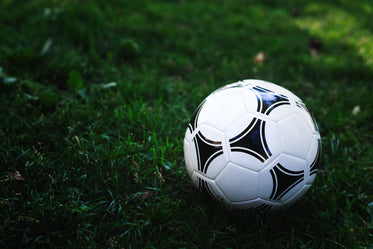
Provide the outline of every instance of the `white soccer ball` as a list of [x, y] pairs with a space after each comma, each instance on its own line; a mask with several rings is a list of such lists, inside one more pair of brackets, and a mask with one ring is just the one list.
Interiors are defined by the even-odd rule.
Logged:
[[275, 84], [259, 80], [246, 80], [227, 85], [211, 93], [200, 105], [195, 112], [186, 130], [184, 141], [184, 152], [187, 171], [190, 178], [196, 187], [207, 191], [213, 198], [234, 209], [241, 209], [271, 211], [293, 203], [301, 197], [311, 186], [316, 176], [321, 149], [321, 140], [317, 125], [300, 98], [284, 88]]

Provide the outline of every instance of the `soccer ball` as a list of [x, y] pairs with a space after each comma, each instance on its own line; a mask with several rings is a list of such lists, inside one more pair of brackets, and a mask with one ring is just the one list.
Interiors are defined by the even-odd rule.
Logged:
[[192, 182], [197, 188], [205, 190], [216, 200], [233, 209], [272, 211], [291, 204], [298, 200], [311, 186], [316, 176], [321, 149], [321, 140], [317, 124], [300, 98], [284, 88], [275, 84], [259, 80], [246, 80], [227, 85], [211, 93], [197, 108], [186, 130], [184, 141], [184, 153], [187, 172]]

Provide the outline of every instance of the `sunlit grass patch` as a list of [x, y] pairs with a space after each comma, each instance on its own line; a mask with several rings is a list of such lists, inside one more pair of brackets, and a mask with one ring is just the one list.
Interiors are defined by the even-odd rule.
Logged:
[[[362, 5], [360, 12], [354, 11], [334, 5], [321, 3], [312, 3], [307, 5], [302, 16], [296, 20], [296, 25], [328, 44], [329, 49], [333, 52], [334, 48], [339, 46], [335, 44], [344, 44], [344, 45], [352, 48], [354, 53], [360, 56], [364, 61], [365, 65], [371, 67], [373, 62], [373, 34], [368, 24], [361, 21], [362, 16], [368, 15], [371, 13], [371, 9], [366, 5]], [[343, 54], [342, 50], [336, 50], [333, 55]], [[327, 63], [330, 64], [334, 64], [335, 62]], [[348, 60], [350, 58], [344, 58]]]

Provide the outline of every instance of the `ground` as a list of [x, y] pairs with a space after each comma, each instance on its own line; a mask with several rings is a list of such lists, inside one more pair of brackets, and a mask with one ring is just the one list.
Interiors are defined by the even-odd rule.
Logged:
[[[285, 1], [181, 1], [86, 1], [62, 0], [56, 1], [36, 0], [32, 1], [4, 0], [0, 2], [0, 202], [0, 246], [10, 248], [294, 248], [373, 248], [373, 170], [372, 99], [373, 83], [373, 7], [369, 0]], [[271, 216], [229, 211], [194, 189], [187, 176], [183, 156], [183, 139], [185, 130], [195, 108], [212, 91], [226, 84], [248, 78], [262, 79], [280, 84], [298, 95], [312, 112], [319, 124], [323, 147], [319, 174], [308, 193], [291, 208]]]

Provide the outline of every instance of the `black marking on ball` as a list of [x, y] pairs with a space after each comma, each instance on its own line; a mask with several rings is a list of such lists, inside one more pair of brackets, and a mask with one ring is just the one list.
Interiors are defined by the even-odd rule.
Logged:
[[213, 141], [208, 139], [199, 131], [194, 138], [194, 142], [196, 149], [198, 161], [198, 170], [204, 173], [206, 173], [209, 166], [212, 160], [223, 153], [222, 146], [222, 142], [218, 141]]
[[193, 115], [188, 125], [188, 127], [191, 133], [197, 128], [197, 124], [200, 112], [206, 101], [206, 100], [207, 99], [203, 100], [201, 104], [198, 106]]
[[257, 98], [258, 105], [257, 110], [259, 112], [264, 114], [269, 115], [270, 112], [277, 107], [283, 105], [290, 105], [290, 102], [287, 96], [280, 94], [276, 94], [272, 91], [259, 86], [255, 86], [250, 90], [253, 90]]
[[308, 113], [309, 111], [308, 110], [302, 101], [297, 101], [299, 100], [295, 101], [297, 107], [298, 107], [307, 111]]
[[273, 183], [273, 189], [269, 199], [272, 199], [277, 201], [279, 200], [294, 187], [298, 184], [304, 180], [304, 172], [303, 170], [299, 171], [293, 171], [286, 168], [279, 163], [269, 171], [272, 177]]
[[310, 168], [310, 176], [317, 173], [319, 167], [321, 151], [321, 139], [318, 139], [318, 144], [317, 153], [314, 160], [311, 165]]
[[210, 183], [203, 179], [199, 177], [198, 176], [199, 184], [199, 188], [200, 190], [205, 192], [209, 194], [208, 195], [212, 197], [214, 200], [219, 202], [220, 201], [213, 193], [210, 186]]
[[245, 130], [235, 137], [229, 140], [232, 152], [241, 152], [246, 153], [256, 158], [262, 162], [269, 158], [272, 154], [267, 144], [266, 140], [265, 131], [265, 127], [266, 121], [256, 118], [254, 118], [246, 128]]

